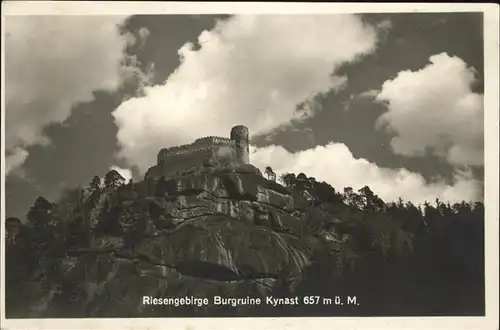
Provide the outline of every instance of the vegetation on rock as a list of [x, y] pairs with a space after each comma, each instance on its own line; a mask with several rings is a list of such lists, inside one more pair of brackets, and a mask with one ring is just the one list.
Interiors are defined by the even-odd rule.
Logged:
[[[230, 171], [213, 171], [172, 178], [161, 177], [153, 182], [126, 183], [117, 171], [108, 172], [102, 184], [99, 176], [94, 176], [88, 187], [66, 190], [54, 204], [39, 196], [27, 213], [26, 222], [13, 218], [6, 219], [6, 317], [227, 316], [249, 316], [420, 315], [484, 315], [484, 207], [482, 203], [459, 203], [452, 205], [437, 200], [420, 206], [407, 202], [386, 203], [367, 186], [355, 192], [351, 187], [339, 192], [328, 184], [300, 174], [286, 173], [278, 179], [270, 167], [265, 169], [266, 179], [254, 167], [247, 166]], [[142, 305], [142, 296], [167, 297], [197, 296], [211, 298], [215, 295], [226, 297], [307, 296], [337, 297], [356, 296], [357, 305], [300, 305], [279, 308], [263, 305], [253, 308], [205, 306], [173, 307]]]

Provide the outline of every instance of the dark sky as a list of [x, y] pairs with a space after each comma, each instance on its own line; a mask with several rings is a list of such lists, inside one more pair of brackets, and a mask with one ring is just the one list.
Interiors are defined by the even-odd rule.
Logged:
[[[422, 174], [428, 181], [439, 175], [451, 181], [455, 166], [444, 158], [432, 153], [419, 157], [411, 157], [394, 152], [390, 147], [393, 134], [376, 128], [376, 121], [388, 109], [384, 103], [374, 101], [373, 97], [359, 97], [362, 93], [373, 90], [380, 90], [385, 81], [395, 79], [401, 71], [417, 71], [428, 65], [430, 56], [445, 52], [451, 57], [456, 56], [475, 69], [478, 82], [472, 86], [472, 92], [483, 94], [483, 63], [482, 14], [476, 13], [416, 14], [378, 14], [364, 15], [363, 20], [374, 25], [390, 21], [390, 30], [380, 37], [380, 43], [376, 50], [359, 61], [345, 64], [336, 72], [347, 77], [348, 87], [336, 92], [330, 92], [317, 99], [322, 109], [314, 116], [294, 126], [275, 131], [272, 135], [256, 137], [253, 141], [256, 146], [264, 147], [270, 144], [280, 145], [291, 152], [309, 149], [332, 141], [345, 144], [356, 158], [364, 158], [380, 167], [392, 169], [405, 168], [409, 171]], [[42, 195], [49, 199], [55, 199], [62, 188], [88, 184], [94, 175], [103, 176], [112, 165], [127, 167], [126, 161], [115, 156], [119, 150], [117, 143], [117, 130], [112, 113], [122, 102], [123, 95], [117, 92], [109, 92], [95, 90], [92, 101], [74, 104], [70, 116], [63, 123], [55, 122], [45, 127], [44, 132], [53, 143], [48, 146], [35, 145], [26, 147], [29, 155], [19, 171], [8, 176], [6, 182], [6, 215], [23, 217], [37, 196]], [[143, 71], [154, 62], [154, 77], [147, 84], [162, 85], [180, 65], [178, 50], [188, 41], [195, 43], [202, 30], [213, 30], [217, 19], [226, 19], [226, 16], [190, 15], [158, 15], [154, 16], [136, 16], [129, 19], [124, 29], [138, 35], [147, 28], [148, 34], [143, 45], [129, 48], [129, 55], [135, 55]], [[482, 181], [482, 166], [474, 166], [473, 170], [476, 178]], [[6, 84], [8, 90], [10, 78], [7, 73]], [[8, 59], [9, 51], [8, 45], [5, 52]], [[7, 107], [7, 113], [16, 109]], [[332, 31], [333, 35], [343, 31]], [[52, 88], [48, 85], [39, 88]]]

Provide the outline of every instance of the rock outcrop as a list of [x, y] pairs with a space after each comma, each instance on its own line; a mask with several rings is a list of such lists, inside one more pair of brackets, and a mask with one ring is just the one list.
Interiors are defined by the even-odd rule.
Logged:
[[122, 186], [115, 190], [106, 190], [96, 197], [89, 214], [93, 234], [87, 247], [70, 248], [57, 264], [59, 279], [48, 287], [39, 303], [31, 308], [30, 315], [41, 317], [61, 313], [65, 316], [108, 317], [129, 316], [231, 315], [237, 310], [238, 315], [251, 315], [252, 307], [191, 306], [186, 308], [143, 305], [143, 296], [160, 297], [259, 297], [264, 300], [267, 295], [292, 294], [301, 280], [305, 269], [311, 265], [314, 252], [319, 244], [339, 244], [340, 240], [335, 240], [335, 231], [330, 230], [335, 216], [315, 206], [301, 193], [264, 178], [256, 168], [248, 164], [240, 167], [212, 169], [208, 172], [173, 178], [161, 178]]
[[[483, 251], [482, 239], [484, 214], [483, 204], [456, 204], [451, 208], [426, 206], [425, 215], [411, 203], [385, 204], [366, 186], [358, 194], [349, 189], [340, 194], [327, 184], [301, 174], [283, 176], [284, 186], [266, 178], [253, 165], [219, 166], [203, 166], [202, 170], [175, 176], [149, 176], [143, 181], [123, 185], [118, 173], [109, 172], [103, 188], [98, 177], [94, 178], [88, 188], [71, 190], [54, 204], [39, 196], [27, 214], [28, 224], [12, 217], [6, 220], [6, 317], [88, 317], [309, 316], [480, 315], [484, 314]], [[301, 303], [295, 306], [271, 306], [267, 304], [232, 304], [228, 299], [265, 299], [269, 297], [297, 297]], [[359, 304], [308, 304], [304, 297], [325, 297], [335, 300], [355, 296]], [[170, 304], [147, 304], [153, 298], [166, 298]], [[214, 304], [216, 295], [226, 300], [225, 304]]]

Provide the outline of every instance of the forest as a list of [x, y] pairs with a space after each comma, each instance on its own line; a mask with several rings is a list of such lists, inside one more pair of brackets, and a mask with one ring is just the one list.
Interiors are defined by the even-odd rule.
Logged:
[[[293, 295], [332, 297], [346, 295], [355, 296], [360, 305], [339, 307], [316, 305], [306, 305], [277, 309], [261, 308], [250, 315], [267, 316], [396, 316], [484, 315], [484, 205], [480, 202], [445, 203], [438, 199], [419, 205], [400, 199], [395, 202], [385, 202], [367, 186], [357, 190], [348, 187], [339, 192], [328, 184], [302, 174], [286, 173], [278, 178], [269, 167], [265, 173], [269, 181], [278, 181], [285, 191], [300, 192], [309, 197], [309, 207], [331, 213], [339, 248], [333, 249], [320, 242], [315, 247], [311, 265], [305, 269], [300, 281], [294, 286]], [[102, 179], [96, 175], [87, 186], [68, 189], [54, 203], [39, 196], [25, 215], [27, 219], [7, 218], [5, 222], [6, 248], [6, 297], [7, 317], [31, 317], [25, 306], [33, 306], [32, 310], [47, 308], [47, 300], [56, 295], [65, 295], [72, 290], [65, 290], [63, 259], [91, 247], [92, 237], [105, 233], [118, 233], [125, 237], [125, 246], [130, 246], [145, 229], [127, 223], [127, 219], [114, 222], [102, 220], [112, 215], [103, 204], [108, 202], [103, 196], [126, 194], [140, 183], [126, 182], [117, 171], [111, 171]], [[59, 291], [52, 289], [57, 282]]]

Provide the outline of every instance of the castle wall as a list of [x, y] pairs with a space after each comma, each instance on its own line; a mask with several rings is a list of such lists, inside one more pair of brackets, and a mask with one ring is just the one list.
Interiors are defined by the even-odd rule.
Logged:
[[249, 134], [248, 129], [244, 126], [235, 126], [231, 131], [230, 138], [214, 136], [199, 138], [190, 144], [161, 149], [158, 154], [157, 165], [151, 168], [146, 175], [147, 177], [172, 176], [203, 168], [205, 164], [213, 167], [231, 165], [249, 164]]
[[168, 148], [161, 149], [158, 155], [157, 164], [161, 165], [164, 161], [166, 159], [173, 156], [178, 156], [192, 154], [212, 148], [218, 148], [226, 146], [232, 148], [235, 146], [235, 142], [232, 140], [227, 138], [217, 137], [211, 136], [213, 137], [206, 137], [198, 139], [193, 143], [185, 145]]
[[174, 174], [184, 172], [195, 168], [199, 166], [204, 162], [212, 158], [213, 151], [209, 148], [172, 155], [169, 155], [165, 158], [160, 166], [163, 173], [167, 174]]
[[193, 147], [183, 150], [179, 150], [175, 153], [163, 155], [161, 162], [158, 166], [163, 175], [173, 175], [180, 174], [187, 171], [202, 168], [204, 164], [209, 163], [213, 166], [216, 166], [220, 164], [229, 164], [235, 162], [235, 153], [234, 146], [230, 145], [221, 144], [219, 145], [199, 146]]
[[194, 145], [223, 145], [221, 144], [233, 145], [235, 142], [229, 138], [220, 137], [216, 136], [208, 136], [210, 137], [205, 137], [197, 139], [193, 144]]

